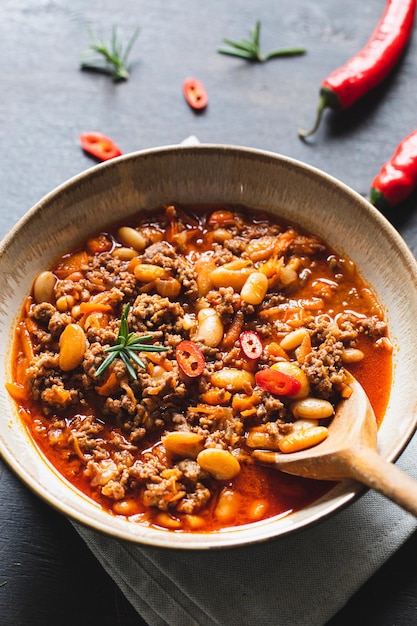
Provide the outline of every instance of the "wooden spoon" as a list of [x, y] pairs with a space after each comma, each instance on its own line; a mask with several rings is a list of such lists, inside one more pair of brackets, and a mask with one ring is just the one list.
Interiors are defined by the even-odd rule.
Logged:
[[356, 379], [349, 374], [349, 381], [353, 391], [351, 397], [340, 402], [329, 428], [329, 434], [326, 440], [314, 447], [293, 453], [285, 453], [263, 450], [254, 450], [252, 456], [258, 461], [287, 473], [299, 476], [324, 480], [333, 480], [354, 479], [379, 492], [417, 517], [417, 481], [391, 463], [383, 459], [377, 452], [377, 431], [375, 415], [365, 391]]

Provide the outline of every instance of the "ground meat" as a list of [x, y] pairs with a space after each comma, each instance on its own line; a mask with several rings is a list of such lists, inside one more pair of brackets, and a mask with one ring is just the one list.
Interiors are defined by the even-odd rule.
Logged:
[[193, 491], [186, 493], [179, 502], [176, 507], [176, 511], [187, 514], [193, 514], [197, 513], [208, 503], [211, 498], [211, 492], [204, 484], [197, 482], [193, 487]]
[[289, 246], [288, 250], [293, 254], [300, 256], [304, 255], [311, 256], [323, 253], [325, 250], [325, 246], [322, 241], [315, 237], [300, 235], [298, 234], [293, 241]]
[[165, 332], [175, 330], [181, 331], [183, 326], [184, 310], [180, 303], [158, 295], [150, 295], [143, 293], [138, 296], [135, 301], [132, 308], [132, 320], [131, 325], [132, 331], [141, 332], [152, 331]]
[[176, 265], [176, 252], [173, 246], [167, 242], [161, 241], [149, 246], [142, 255], [141, 258], [142, 262], [161, 266], [170, 269], [174, 268]]
[[225, 320], [229, 319], [231, 321], [232, 317], [236, 311], [240, 308], [241, 300], [239, 296], [232, 287], [221, 287], [217, 290], [210, 291], [207, 295], [207, 302], [209, 306], [213, 307], [222, 319]]
[[177, 263], [175, 278], [181, 283], [183, 292], [186, 297], [192, 302], [196, 301], [198, 294], [198, 288], [196, 278], [196, 272], [192, 264], [187, 261], [186, 259], [180, 258]]
[[64, 313], [60, 313], [56, 310], [50, 318], [48, 325], [48, 329], [53, 337], [58, 337], [62, 333], [66, 326], [72, 322], [72, 319], [70, 315]]
[[233, 238], [226, 240], [224, 244], [225, 248], [230, 251], [233, 255], [240, 256], [244, 253], [247, 247], [247, 240], [242, 237], [233, 237]]
[[43, 324], [43, 325], [47, 326], [52, 316], [56, 311], [56, 308], [48, 302], [42, 302], [42, 303], [34, 305], [31, 312], [31, 317], [38, 322]]

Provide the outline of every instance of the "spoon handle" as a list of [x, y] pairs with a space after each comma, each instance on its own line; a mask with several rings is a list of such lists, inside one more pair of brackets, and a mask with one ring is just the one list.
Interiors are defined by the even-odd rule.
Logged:
[[350, 477], [355, 479], [382, 494], [412, 514], [417, 517], [417, 481], [392, 463], [385, 460], [375, 451], [369, 449], [362, 453], [356, 454], [352, 451], [349, 460], [349, 471]]

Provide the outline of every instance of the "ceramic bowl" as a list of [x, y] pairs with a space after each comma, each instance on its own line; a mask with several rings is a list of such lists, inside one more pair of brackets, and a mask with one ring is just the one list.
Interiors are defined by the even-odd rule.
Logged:
[[49, 268], [58, 257], [94, 232], [143, 208], [154, 208], [169, 202], [192, 203], [233, 203], [274, 212], [323, 238], [337, 250], [355, 261], [363, 277], [375, 290], [385, 310], [394, 347], [394, 377], [389, 405], [379, 433], [379, 450], [386, 459], [394, 461], [406, 445], [416, 428], [417, 404], [417, 353], [414, 343], [417, 303], [417, 268], [414, 258], [398, 233], [378, 211], [359, 195], [328, 175], [307, 165], [276, 154], [233, 146], [202, 145], [164, 147], [127, 155], [94, 167], [65, 183], [45, 197], [26, 214], [3, 241], [0, 251], [0, 274], [2, 278], [0, 297], [0, 453], [19, 477], [39, 496], [67, 516], [88, 526], [118, 538], [160, 547], [198, 549], [236, 546], [261, 541], [303, 529], [354, 501], [364, 490], [351, 481], [340, 482], [320, 500], [296, 513], [210, 534], [175, 533], [141, 526], [107, 514], [65, 481], [35, 448], [20, 420], [13, 402], [3, 388], [10, 378], [11, 343], [18, 314], [36, 276], [41, 270]]

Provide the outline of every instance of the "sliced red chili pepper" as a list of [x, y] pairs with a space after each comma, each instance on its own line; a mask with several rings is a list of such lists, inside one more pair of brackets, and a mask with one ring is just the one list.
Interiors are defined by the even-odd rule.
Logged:
[[263, 349], [263, 345], [261, 340], [259, 336], [255, 331], [248, 330], [241, 333], [239, 338], [242, 350], [246, 357], [253, 360], [259, 359], [262, 354]]
[[202, 83], [198, 79], [194, 78], [187, 78], [183, 84], [183, 92], [186, 99], [188, 103], [191, 107], [195, 109], [200, 110], [206, 107], [208, 103], [208, 96], [206, 91]]
[[108, 137], [102, 133], [95, 131], [85, 133], [81, 133], [79, 139], [83, 150], [95, 157], [101, 161], [105, 161], [116, 157], [122, 155], [122, 153], [118, 146]]
[[417, 128], [401, 141], [391, 158], [384, 164], [372, 182], [370, 194], [370, 202], [376, 206], [379, 210], [387, 210], [399, 204], [409, 196], [417, 186]]
[[301, 387], [301, 382], [295, 378], [281, 371], [270, 369], [265, 369], [255, 373], [255, 381], [258, 386], [265, 391], [281, 396], [291, 396], [297, 394]]
[[194, 342], [186, 340], [184, 340], [177, 345], [176, 350], [176, 358], [179, 366], [186, 375], [190, 377], [198, 377], [203, 372], [205, 365], [205, 359], [202, 352]]
[[322, 83], [320, 91], [320, 100], [315, 123], [310, 131], [299, 130], [299, 136], [306, 137], [315, 132], [319, 126], [324, 108], [339, 109], [345, 109], [349, 107], [360, 98], [383, 81], [395, 66], [404, 51], [412, 32], [417, 0], [388, 0], [381, 18], [369, 40], [362, 49], [341, 67], [333, 71]]

